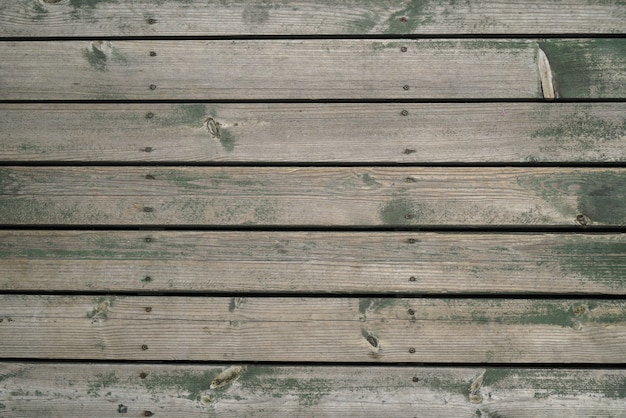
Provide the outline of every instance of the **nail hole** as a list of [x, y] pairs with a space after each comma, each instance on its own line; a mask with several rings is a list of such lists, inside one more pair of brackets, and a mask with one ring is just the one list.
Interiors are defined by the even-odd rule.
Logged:
[[154, 90], [158, 87], [154, 84], [150, 84], [149, 88], [152, 90]]
[[146, 282], [151, 282], [152, 280], [153, 279], [149, 276], [147, 276], [141, 281], [148, 283]]
[[149, 417], [155, 415], [150, 411], [144, 411], [143, 414], [143, 416]]
[[404, 17], [401, 17], [399, 18], [400, 22], [406, 22], [407, 20], [407, 18], [403, 16]]
[[154, 51], [150, 51], [149, 55], [152, 57], [158, 56], [156, 55], [158, 54]]
[[128, 410], [127, 406], [123, 405], [124, 404], [119, 404], [118, 407], [118, 413], [127, 413], [128, 411]]
[[407, 311], [409, 315], [414, 315], [415, 313], [416, 312], [412, 309], [408, 309], [408, 311]]
[[147, 237], [143, 240], [147, 243], [148, 243], [152, 242], [152, 238], [151, 237]]
[[152, 18], [148, 18], [150, 19], [147, 19], [147, 23], [150, 24], [154, 24], [156, 23], [156, 19]]
[[412, 354], [416, 352], [415, 348], [411, 347], [412, 348], [409, 348], [408, 352]]
[[412, 238], [410, 238], [406, 241], [410, 244], [415, 244], [417, 242], [416, 239]]
[[408, 116], [409, 112], [406, 110], [402, 110], [401, 113], [402, 116]]
[[415, 276], [411, 276], [409, 279], [409, 281], [414, 282], [417, 280]]
[[405, 219], [413, 219], [414, 217], [414, 215], [412, 214], [406, 214], [405, 217]]
[[149, 119], [153, 118], [154, 116], [155, 115], [151, 112], [149, 112], [146, 114], [146, 118]]
[[149, 313], [150, 311], [151, 313], [152, 309], [151, 307], [147, 307], [146, 306], [145, 311]]
[[419, 378], [415, 376], [415, 377], [412, 378], [412, 381], [415, 382], [419, 382]]
[[155, 180], [155, 177], [152, 175], [149, 174], [145, 176], [146, 179], [151, 180]]
[[582, 226], [585, 226], [589, 224], [590, 220], [591, 219], [587, 216], [583, 214], [580, 214], [576, 216], [576, 222]]
[[407, 47], [401, 47], [401, 52], [407, 52]]
[[416, 152], [416, 150], [414, 149], [408, 149], [408, 148], [404, 150], [404, 154], [411, 154]]
[[410, 183], [416, 183], [417, 181], [418, 180], [412, 177], [406, 177], [405, 180], [405, 182]]
[[148, 350], [148, 346], [145, 344], [141, 346], [141, 349], [145, 351], [146, 350]]
[[403, 88], [405, 91], [409, 90], [410, 88], [410, 86], [408, 85], [404, 85]]
[[154, 208], [150, 207], [143, 207], [143, 212], [150, 213], [150, 212], [154, 212]]
[[148, 153], [152, 152], [153, 148], [152, 150], [152, 147], [145, 147], [143, 150], [143, 151]]
[[141, 372], [139, 376], [141, 379], [145, 379], [147, 376], [148, 375], [144, 372]]

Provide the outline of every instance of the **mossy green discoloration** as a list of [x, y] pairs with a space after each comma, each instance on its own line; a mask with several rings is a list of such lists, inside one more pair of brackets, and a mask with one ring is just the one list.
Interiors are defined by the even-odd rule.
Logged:
[[118, 384], [119, 380], [115, 373], [116, 372], [110, 372], [106, 373], [100, 373], [95, 375], [95, 379], [88, 381], [88, 387], [87, 392], [90, 396], [96, 397], [100, 396], [100, 391], [111, 386]]
[[195, 128], [201, 128], [204, 126], [207, 115], [207, 110], [205, 104], [185, 104], [177, 107], [170, 113], [162, 115], [156, 114], [152, 120], [164, 127], [176, 127], [185, 126]]
[[272, 367], [254, 366], [249, 366], [247, 370], [240, 376], [239, 381], [245, 388], [253, 393], [276, 398], [282, 398], [290, 396], [296, 396], [299, 400], [300, 406], [312, 406], [318, 404], [322, 398], [328, 395], [333, 390], [333, 382], [329, 380], [318, 378], [298, 378], [286, 377], [283, 371]]
[[615, 141], [620, 141], [626, 137], [626, 116], [622, 119], [621, 123], [614, 121], [604, 119], [588, 112], [576, 112], [565, 116], [560, 123], [538, 129], [531, 133], [531, 139], [538, 139], [545, 140], [545, 145], [542, 145], [539, 149], [544, 152], [552, 152], [560, 150], [574, 151], [579, 152], [593, 150], [600, 144]]
[[363, 173], [365, 174], [360, 175], [360, 177], [365, 185], [370, 186], [380, 186], [382, 185], [367, 173]]
[[6, 409], [6, 405], [0, 402], [0, 410], [2, 409]]
[[422, 221], [426, 211], [424, 206], [406, 198], [397, 198], [389, 201], [381, 208], [379, 214], [380, 218], [385, 225], [407, 225], [419, 223]]
[[[153, 373], [148, 375], [142, 382], [149, 391], [156, 394], [163, 391], [178, 390], [179, 396], [192, 400], [196, 400], [204, 394], [210, 391], [211, 384], [220, 371], [216, 369], [202, 372], [186, 371], [174, 371], [167, 373]], [[212, 393], [210, 398], [214, 399], [215, 395]]]
[[38, 2], [34, 2], [33, 7], [35, 13], [33, 18], [35, 21], [39, 21], [45, 18], [48, 14], [48, 9], [44, 8], [42, 4]]
[[615, 290], [626, 288], [626, 241], [622, 235], [612, 236], [607, 235], [592, 241], [582, 239], [566, 243], [555, 247], [555, 251], [558, 256], [559, 265], [564, 274], [575, 275], [601, 283]]
[[86, 314], [86, 317], [92, 320], [92, 322], [104, 321], [108, 318], [109, 308], [114, 304], [115, 297], [101, 297], [96, 300], [96, 305], [91, 311]]
[[623, 74], [623, 70], [626, 66], [626, 39], [616, 38], [575, 39], [574, 40], [552, 39], [540, 42], [540, 48], [546, 53], [554, 78], [555, 87], [560, 98], [622, 97], [626, 96], [626, 80]]
[[359, 313], [364, 315], [369, 312], [376, 313], [383, 309], [389, 308], [394, 306], [398, 303], [395, 299], [391, 298], [360, 298], [359, 301]]
[[569, 328], [576, 317], [573, 312], [572, 308], [568, 308], [559, 303], [538, 301], [533, 303], [531, 309], [527, 312], [514, 319], [515, 322], [522, 324], [545, 325], [555, 325]]

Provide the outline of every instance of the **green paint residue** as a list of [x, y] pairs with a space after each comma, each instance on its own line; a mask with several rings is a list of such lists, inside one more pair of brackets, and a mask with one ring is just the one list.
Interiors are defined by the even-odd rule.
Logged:
[[621, 226], [626, 224], [626, 173], [606, 171], [607, 172], [597, 172], [584, 175], [578, 200], [578, 208], [579, 212], [589, 217], [593, 223], [601, 223]]
[[586, 113], [573, 113], [566, 116], [561, 123], [536, 130], [531, 135], [532, 139], [540, 138], [549, 140], [550, 144], [539, 149], [542, 151], [553, 151], [564, 148], [567, 145], [567, 150], [574, 151], [585, 151], [594, 149], [600, 143], [614, 141], [619, 141], [626, 136], [626, 117], [623, 119], [621, 124]]
[[588, 242], [584, 240], [567, 243], [555, 247], [555, 251], [558, 255], [559, 266], [564, 273], [577, 275], [609, 286], [613, 289], [623, 289], [626, 284], [626, 242], [620, 236], [614, 237], [606, 236], [603, 241]]
[[245, 388], [255, 394], [277, 398], [282, 398], [288, 396], [296, 396], [299, 400], [300, 405], [308, 407], [313, 406], [319, 403], [323, 397], [328, 395], [332, 389], [332, 382], [328, 380], [319, 378], [297, 378], [283, 377], [283, 372], [270, 367], [262, 367], [250, 366], [241, 376], [239, 380]]
[[228, 129], [221, 128], [223, 129], [220, 129], [219, 139], [222, 146], [227, 152], [231, 152], [234, 150], [236, 143], [236, 139]]
[[402, 34], [414, 32], [420, 25], [433, 22], [433, 13], [426, 13], [426, 11], [429, 7], [431, 2], [430, 0], [410, 0], [405, 8], [392, 14], [385, 24], [388, 26], [387, 33], [394, 34]]
[[[219, 370], [211, 370], [203, 372], [183, 371], [174, 371], [170, 373], [157, 373], [149, 374], [142, 382], [148, 390], [156, 394], [165, 390], [169, 390], [174, 389], [180, 392], [179, 396], [192, 400], [199, 400], [203, 394], [210, 390], [211, 381], [219, 374]], [[219, 392], [211, 393], [211, 399], [215, 400]]]
[[99, 390], [107, 388], [120, 382], [119, 380], [115, 373], [116, 372], [109, 372], [107, 373], [100, 373], [95, 375], [95, 380], [88, 381], [88, 388], [87, 393], [94, 397], [100, 396]]
[[[608, 97], [624, 97], [625, 80], [618, 72], [626, 67], [626, 39], [597, 38], [572, 40], [552, 39], [540, 42], [540, 48], [546, 53], [554, 78], [555, 87], [560, 98], [586, 98], [603, 96]], [[607, 74], [614, 74], [608, 77]]]
[[93, 47], [88, 48], [83, 48], [83, 56], [88, 62], [92, 69], [101, 72], [107, 71], [107, 55], [102, 51]]
[[385, 225], [400, 225], [415, 224], [421, 220], [425, 212], [423, 206], [407, 199], [400, 198], [398, 199], [394, 199], [385, 204], [381, 209], [379, 213], [380, 218]]

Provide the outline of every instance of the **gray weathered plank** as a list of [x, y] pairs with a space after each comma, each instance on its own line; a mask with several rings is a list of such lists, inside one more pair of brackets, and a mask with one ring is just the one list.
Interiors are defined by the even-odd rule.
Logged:
[[359, 0], [341, 1], [335, 0], [315, 1], [307, 0], [237, 1], [199, 0], [173, 1], [137, 0], [130, 2], [77, 0], [13, 0], [0, 6], [0, 35], [5, 36], [198, 36], [259, 35], [386, 34], [493, 34], [624, 33], [625, 8], [623, 2], [615, 0], [603, 1], [568, 0], [564, 1], [528, 0], [513, 2], [502, 0], [474, 0], [470, 2], [393, 0], [382, 2]]
[[284, 232], [100, 231], [19, 231], [0, 231], [0, 290], [33, 291], [250, 292], [327, 293], [331, 292], [440, 294], [467, 293], [519, 294], [526, 293], [626, 295], [626, 234], [496, 234], [345, 232]]
[[621, 363], [626, 349], [626, 300], [433, 299], [371, 298], [186, 297], [0, 295], [0, 353], [9, 358], [93, 359], [110, 360], [283, 361], [378, 362], [563, 363]]
[[7, 167], [0, 168], [0, 221], [4, 224], [71, 225], [222, 225], [365, 226], [462, 225], [559, 225], [563, 226], [626, 225], [626, 170], [619, 168], [516, 168], [340, 167]]
[[[588, 369], [484, 368], [381, 367], [273, 366], [237, 364], [221, 365], [87, 364], [0, 363], [0, 417], [49, 416], [77, 416], [119, 417], [121, 413], [138, 417], [148, 411], [158, 416], [179, 417], [212, 416], [288, 416], [433, 416], [450, 417], [502, 416], [533, 417], [547, 414], [557, 417], [620, 416], [626, 408], [626, 372], [622, 370]], [[211, 387], [216, 378], [220, 386]]]
[[[447, 162], [626, 162], [626, 105], [621, 103], [514, 103], [292, 104], [153, 104], [0, 104], [0, 161], [183, 162], [404, 162], [420, 163]], [[154, 152], [143, 152], [148, 145]]]
[[537, 42], [524, 40], [499, 40], [487, 41], [465, 40], [391, 40], [387, 41], [355, 40], [290, 40], [188, 41], [117, 41], [11, 42], [0, 44], [2, 96], [6, 99], [177, 99], [300, 99], [367, 98], [540, 97], [541, 91], [537, 67], [534, 63], [538, 48]]

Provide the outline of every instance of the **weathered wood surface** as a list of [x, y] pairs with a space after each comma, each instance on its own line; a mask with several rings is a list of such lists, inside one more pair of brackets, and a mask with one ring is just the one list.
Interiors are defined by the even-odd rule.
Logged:
[[[215, 103], [159, 104], [24, 104], [0, 103], [0, 161], [137, 162], [267, 162], [275, 163], [320, 162], [440, 163], [445, 162], [626, 162], [626, 109], [624, 103], [503, 103], [295, 104], [219, 104]], [[143, 152], [148, 145], [153, 152]]]
[[544, 98], [537, 59], [540, 49], [544, 51], [551, 65], [557, 98], [626, 98], [626, 38], [609, 39], [553, 39], [541, 41], [517, 39], [395, 40], [312, 40], [118, 41], [86, 41], [12, 42], [0, 43], [0, 55], [3, 59], [0, 69], [1, 99], [10, 100], [112, 100], [136, 99], [141, 100], [174, 99], [223, 100], [256, 99], [388, 99]]
[[136, 0], [129, 2], [82, 0], [14, 0], [0, 6], [0, 35], [29, 37], [48, 36], [198, 36], [365, 34], [521, 34], [625, 33], [626, 9], [623, 2], [615, 0], [603, 1], [570, 0], [564, 1], [528, 0], [513, 2], [502, 0], [481, 0], [468, 2], [395, 0], [382, 2], [359, 0], [342, 1], [336, 0], [314, 1], [307, 0], [287, 1], [204, 1], [198, 0], [176, 1]]
[[211, 416], [373, 416], [432, 416], [451, 417], [502, 416], [533, 417], [544, 415], [559, 417], [620, 416], [626, 408], [626, 374], [625, 370], [579, 369], [454, 368], [410, 367], [306, 367], [247, 365], [192, 365], [112, 364], [0, 363], [0, 417], [46, 416], [65, 417], [74, 415], [103, 417], [140, 416], [148, 411], [157, 416], [180, 417]]
[[206, 292], [370, 293], [455, 294], [489, 293], [498, 294], [626, 294], [626, 234], [487, 234], [376, 232], [291, 232], [95, 231], [17, 231], [0, 231], [0, 290], [21, 291], [79, 291]]
[[626, 347], [626, 300], [425, 299], [375, 298], [185, 297], [0, 295], [0, 353], [9, 358], [132, 360], [272, 361], [377, 362], [519, 363], [622, 363]]
[[533, 168], [349, 167], [20, 167], [0, 168], [0, 222], [6, 225], [140, 225], [375, 226], [457, 225], [616, 226], [626, 225], [626, 170], [619, 168]]

